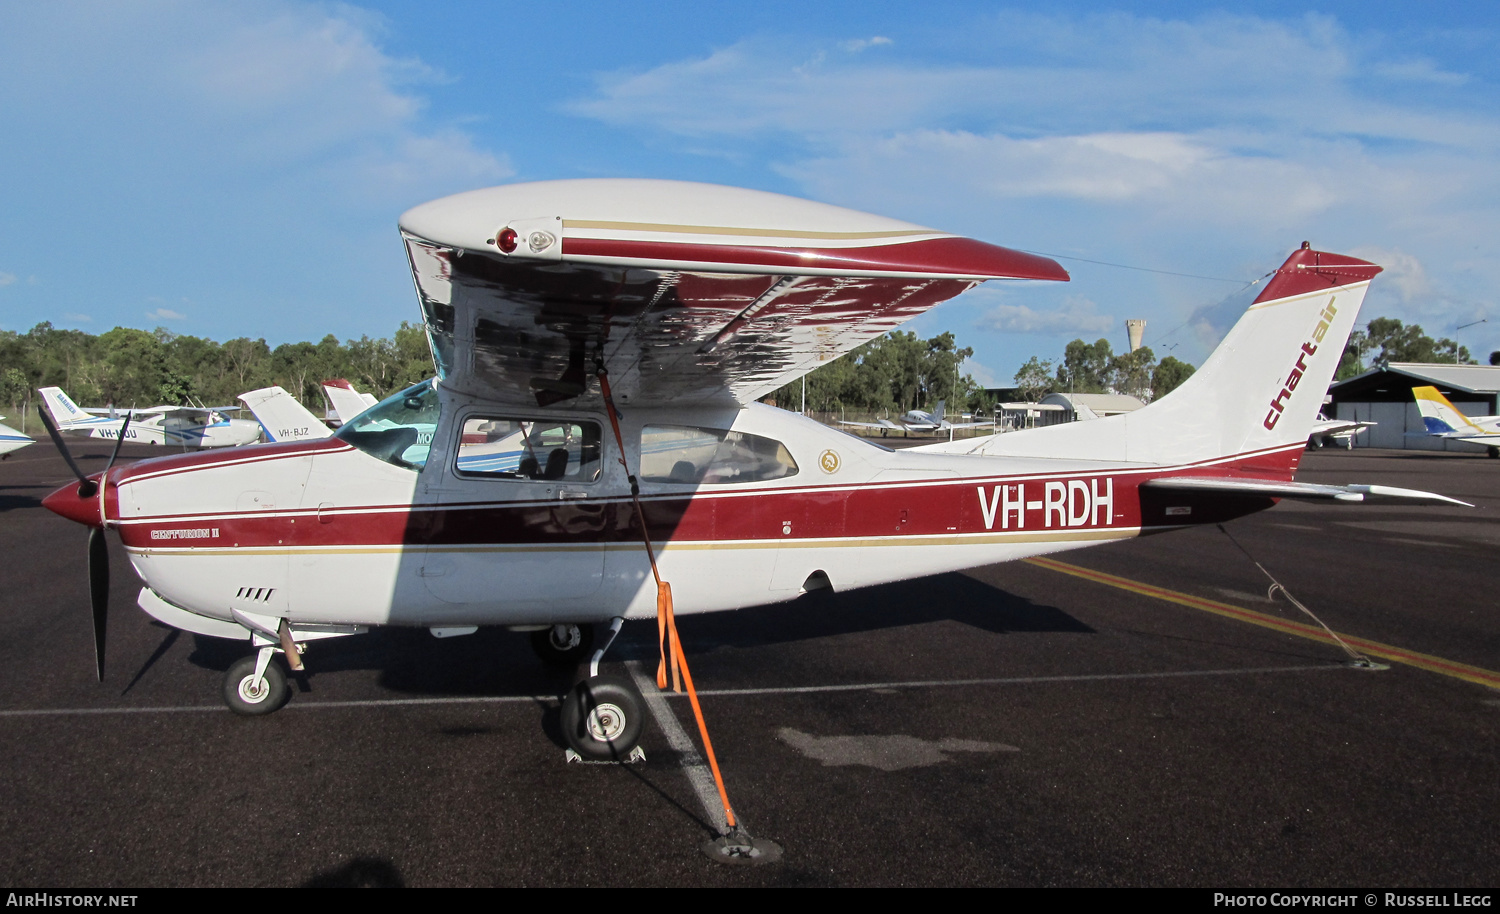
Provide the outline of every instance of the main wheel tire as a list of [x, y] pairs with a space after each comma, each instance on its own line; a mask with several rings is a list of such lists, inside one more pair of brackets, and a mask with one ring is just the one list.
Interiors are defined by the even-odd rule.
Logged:
[[531, 633], [531, 643], [535, 652], [543, 662], [553, 666], [572, 667], [576, 666], [589, 656], [593, 648], [594, 634], [592, 626], [581, 626], [570, 624], [561, 624]]
[[572, 689], [562, 703], [561, 720], [564, 736], [570, 747], [587, 761], [624, 761], [639, 742], [643, 725], [644, 702], [632, 682], [617, 677], [601, 676], [584, 680]]
[[252, 655], [233, 664], [226, 673], [223, 688], [223, 697], [231, 711], [244, 716], [256, 716], [270, 713], [280, 708], [288, 698], [289, 692], [285, 674], [277, 663], [273, 662], [268, 665], [258, 687], [255, 679], [256, 657]]

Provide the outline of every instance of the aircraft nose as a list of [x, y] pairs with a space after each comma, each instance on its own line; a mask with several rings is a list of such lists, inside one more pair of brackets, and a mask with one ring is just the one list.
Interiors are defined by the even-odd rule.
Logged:
[[[60, 488], [44, 498], [42, 502], [43, 506], [63, 517], [90, 527], [103, 527], [103, 522], [100, 499], [97, 492], [88, 496], [80, 495], [81, 482], [73, 482]], [[90, 478], [93, 484], [97, 485], [100, 480], [98, 476]]]

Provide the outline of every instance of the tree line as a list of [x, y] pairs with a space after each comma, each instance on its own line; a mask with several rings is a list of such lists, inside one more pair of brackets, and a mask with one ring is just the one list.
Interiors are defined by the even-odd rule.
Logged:
[[1067, 344], [1061, 361], [1042, 360], [1034, 356], [1016, 372], [1015, 382], [1022, 399], [1033, 402], [1050, 393], [1114, 393], [1132, 395], [1147, 403], [1173, 390], [1194, 373], [1195, 367], [1170, 355], [1158, 361], [1150, 348], [1143, 346], [1133, 351], [1116, 355], [1107, 339], [1101, 338], [1091, 345], [1078, 338]]
[[[806, 407], [809, 412], [874, 412], [889, 411], [902, 413], [915, 408], [931, 409], [940, 400], [946, 401], [949, 409], [992, 409], [994, 398], [968, 374], [960, 374], [963, 361], [974, 355], [971, 347], [958, 348], [954, 334], [947, 332], [925, 340], [908, 331], [891, 331], [812, 371], [805, 378]], [[801, 409], [804, 386], [802, 378], [777, 390], [769, 399], [785, 409]]]
[[[1335, 380], [1344, 380], [1362, 373], [1375, 365], [1391, 362], [1477, 364], [1468, 349], [1447, 338], [1433, 339], [1418, 324], [1404, 325], [1401, 320], [1381, 317], [1370, 320], [1364, 330], [1354, 330], [1344, 351]], [[1491, 352], [1489, 360], [1490, 365], [1500, 365], [1500, 352]]]
[[433, 374], [433, 366], [423, 326], [403, 322], [392, 338], [340, 341], [330, 334], [318, 342], [285, 343], [272, 348], [264, 339], [238, 338], [222, 343], [158, 328], [153, 331], [119, 327], [98, 335], [76, 330], [62, 330], [45, 321], [24, 333], [0, 330], [0, 401], [14, 415], [39, 387], [59, 386], [82, 406], [113, 404], [120, 407], [196, 403], [212, 406], [233, 406], [239, 393], [274, 385], [281, 386], [316, 413], [323, 412], [322, 380], [345, 377], [357, 387], [381, 398]]
[[[1014, 380], [1023, 399], [1034, 401], [1052, 392], [1107, 393], [1130, 394], [1148, 402], [1173, 390], [1194, 373], [1195, 367], [1169, 355], [1157, 362], [1149, 346], [1115, 356], [1107, 339], [1088, 344], [1077, 338], [1066, 346], [1062, 360], [1043, 360], [1034, 356], [1017, 371]], [[1380, 317], [1370, 320], [1363, 330], [1353, 330], [1341, 358], [1334, 380], [1347, 380], [1379, 364], [1392, 362], [1477, 364], [1468, 350], [1449, 338], [1432, 339], [1418, 324], [1405, 325], [1398, 319]], [[1500, 351], [1490, 353], [1489, 364], [1500, 365]]]

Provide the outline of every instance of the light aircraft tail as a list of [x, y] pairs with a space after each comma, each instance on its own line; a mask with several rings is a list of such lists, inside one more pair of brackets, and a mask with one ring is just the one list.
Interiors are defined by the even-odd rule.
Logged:
[[80, 422], [94, 417], [76, 405], [67, 394], [57, 387], [46, 387], [38, 389], [44, 401], [56, 424], [60, 428]]
[[356, 391], [351, 383], [343, 378], [323, 381], [323, 389], [341, 423], [346, 423], [377, 402], [373, 396]]
[[1416, 405], [1422, 417], [1427, 433], [1433, 435], [1445, 435], [1457, 432], [1483, 432], [1468, 417], [1464, 415], [1445, 397], [1435, 387], [1425, 386], [1412, 389]]
[[942, 422], [944, 421], [946, 401], [943, 399], [939, 399], [932, 414], [934, 422], [941, 426]]
[[253, 413], [261, 426], [265, 441], [291, 441], [327, 438], [331, 435], [330, 430], [299, 402], [278, 385], [241, 394], [238, 399]]
[[928, 447], [924, 450], [1013, 456], [1072, 457], [1177, 466], [1234, 457], [1234, 465], [1263, 477], [1290, 479], [1341, 356], [1369, 283], [1381, 268], [1362, 260], [1316, 251], [1305, 245], [1286, 260], [1202, 366], [1177, 389], [1144, 408], [1122, 415]]

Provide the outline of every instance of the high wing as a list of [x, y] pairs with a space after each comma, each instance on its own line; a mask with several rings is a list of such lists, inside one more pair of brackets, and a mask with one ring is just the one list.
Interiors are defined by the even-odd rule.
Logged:
[[172, 406], [158, 406], [145, 408], [112, 408], [108, 407], [80, 408], [81, 411], [93, 416], [121, 419], [128, 415], [134, 420], [163, 414], [173, 410]]
[[855, 211], [764, 192], [674, 181], [597, 179], [520, 184], [461, 194], [418, 207], [402, 215], [401, 226], [436, 361], [445, 386], [493, 400], [533, 406], [596, 397], [588, 382], [602, 360], [620, 404], [732, 405], [749, 403], [986, 279], [1067, 280], [1067, 272], [1050, 259]]
[[1314, 423], [1310, 434], [1321, 436], [1331, 436], [1379, 425], [1374, 421], [1361, 420], [1357, 421], [1320, 420]]

